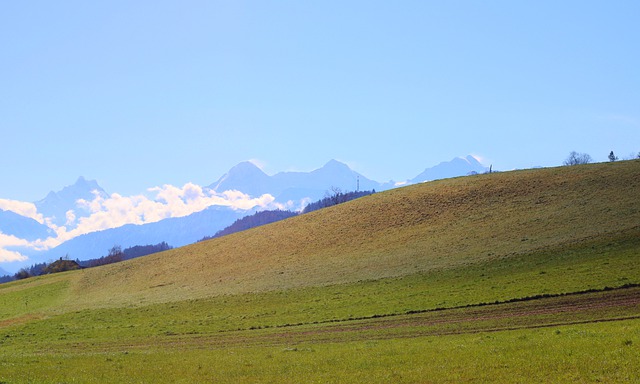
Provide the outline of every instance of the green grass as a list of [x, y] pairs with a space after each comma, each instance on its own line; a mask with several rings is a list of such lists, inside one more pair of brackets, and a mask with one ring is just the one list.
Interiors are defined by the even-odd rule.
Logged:
[[[445, 180], [389, 191], [257, 229], [131, 261], [88, 270], [51, 275], [0, 285], [0, 382], [389, 382], [636, 382], [639, 378], [640, 289], [603, 290], [640, 284], [640, 202], [640, 161], [515, 172]], [[547, 312], [566, 301], [595, 304]], [[628, 304], [604, 305], [621, 297], [634, 298]], [[515, 299], [545, 296], [550, 298], [505, 303]]]
[[[0, 348], [3, 363], [0, 378], [14, 383], [25, 370], [34, 382], [191, 382], [214, 380], [218, 382], [341, 382], [420, 382], [423, 374], [433, 382], [482, 381], [489, 378], [510, 383], [510, 377], [525, 377], [533, 381], [597, 382], [639, 377], [634, 355], [640, 343], [638, 319], [571, 326], [553, 326], [567, 322], [640, 316], [638, 305], [613, 311], [538, 315], [502, 320], [498, 317], [505, 312], [505, 306], [472, 307], [414, 315], [403, 315], [400, 319], [424, 316], [426, 324], [453, 316], [454, 321], [435, 325], [408, 325], [398, 328], [363, 328], [385, 321], [395, 321], [394, 316], [345, 322], [349, 317], [363, 317], [507, 300], [539, 293], [544, 286], [547, 293], [566, 293], [577, 289], [595, 289], [639, 280], [637, 274], [622, 280], [618, 271], [634, 272], [629, 263], [636, 261], [638, 238], [631, 236], [613, 242], [566, 250], [564, 254], [549, 252], [546, 258], [528, 255], [446, 271], [323, 287], [308, 287], [294, 290], [236, 295], [126, 308], [107, 308], [77, 311], [5, 327], [0, 332]], [[528, 328], [539, 324], [552, 325], [547, 330], [527, 329], [512, 331], [485, 332], [512, 326]], [[601, 348], [613, 348], [617, 351], [605, 360], [594, 362]], [[470, 312], [485, 321], [458, 322], [455, 317]], [[322, 331], [333, 327], [354, 327], [353, 331], [339, 333]], [[571, 279], [560, 279], [547, 269], [565, 276], [568, 267], [577, 275]], [[506, 304], [508, 308], [529, 308], [534, 302]], [[516, 275], [523, 284], [507, 284]], [[538, 373], [527, 360], [546, 370]], [[551, 305], [559, 299], [549, 298], [543, 308]], [[307, 325], [281, 327], [300, 323]], [[503, 289], [490, 289], [497, 284]]]
[[640, 320], [630, 320], [611, 323], [599, 323], [486, 333], [379, 340], [350, 341], [326, 343], [304, 343], [293, 346], [239, 346], [217, 349], [203, 347], [196, 349], [167, 348], [139, 351], [116, 351], [97, 353], [70, 352], [41, 354], [33, 353], [4, 354], [0, 366], [0, 380], [13, 383], [96, 383], [109, 382], [132, 383], [146, 382], [161, 383], [222, 382], [334, 383], [357, 382], [435, 382], [448, 383], [471, 382], [635, 382], [640, 379]]
[[221, 238], [126, 262], [81, 272], [71, 286], [74, 302], [67, 303], [69, 309], [134, 306], [215, 296], [349, 283], [361, 280], [374, 280], [453, 268], [522, 255], [536, 255], [547, 250], [556, 250], [639, 230], [640, 214], [638, 195], [640, 188], [640, 160], [608, 164], [594, 164], [582, 167], [567, 167], [502, 173], [437, 181], [375, 194], [344, 204]]
[[6, 284], [0, 285], [0, 322], [24, 315], [38, 313], [43, 310], [49, 309], [61, 304], [66, 298], [70, 282], [62, 276], [56, 276], [52, 278], [43, 277], [20, 281], [10, 284]]
[[[588, 243], [555, 252], [551, 251], [536, 255], [522, 255], [506, 259], [469, 265], [454, 269], [415, 274], [403, 277], [364, 281], [323, 287], [309, 287], [287, 290], [223, 296], [133, 307], [86, 309], [53, 316], [26, 326], [22, 333], [40, 335], [48, 340], [108, 340], [170, 335], [197, 334], [243, 329], [273, 327], [289, 324], [305, 324], [403, 313], [502, 301], [544, 294], [558, 294], [640, 283], [640, 270], [637, 266], [637, 251], [640, 247], [640, 236], [628, 235], [602, 243]], [[0, 339], [4, 332], [0, 328]]]

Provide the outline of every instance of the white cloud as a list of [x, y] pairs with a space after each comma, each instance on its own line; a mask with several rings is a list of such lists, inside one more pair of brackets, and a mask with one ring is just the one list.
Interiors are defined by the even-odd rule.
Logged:
[[66, 225], [73, 225], [76, 219], [76, 216], [73, 210], [70, 210], [66, 212], [66, 216], [67, 222], [66, 220]]
[[67, 226], [57, 226], [48, 218], [44, 218], [37, 212], [34, 204], [0, 199], [2, 206], [11, 208], [31, 217], [38, 217], [41, 223], [46, 223], [57, 236], [31, 242], [0, 233], [0, 262], [26, 260], [26, 257], [5, 248], [10, 247], [21, 247], [37, 250], [47, 250], [78, 236], [89, 233], [118, 227], [128, 224], [144, 224], [156, 222], [167, 218], [184, 217], [212, 206], [225, 206], [233, 209], [248, 210], [256, 207], [266, 209], [282, 206], [274, 203], [275, 198], [267, 193], [255, 199], [241, 192], [232, 190], [218, 193], [189, 182], [182, 187], [167, 185], [148, 189], [151, 196], [137, 195], [127, 197], [116, 193], [106, 197], [96, 193], [92, 201], [78, 200], [78, 207], [89, 210], [90, 216], [79, 217], [71, 210], [66, 213]]
[[23, 255], [18, 252], [4, 249], [10, 247], [25, 247], [29, 246], [29, 242], [26, 240], [18, 238], [12, 235], [7, 235], [1, 232], [0, 233], [0, 262], [5, 262], [22, 261], [27, 260], [27, 257]]
[[26, 217], [31, 218], [37, 221], [42, 224], [45, 222], [42, 214], [38, 214], [35, 204], [27, 202], [15, 201], [17, 200], [0, 199], [0, 209], [10, 211]]
[[18, 252], [8, 250], [1, 248], [0, 249], [0, 262], [7, 262], [24, 261], [28, 259], [27, 257], [23, 255]]
[[183, 217], [203, 210], [211, 206], [225, 206], [234, 209], [248, 210], [257, 207], [267, 207], [275, 200], [273, 196], [266, 194], [254, 199], [240, 191], [226, 191], [220, 194], [192, 183], [188, 183], [181, 187], [167, 185], [152, 188], [148, 190], [153, 196], [138, 195], [127, 197], [115, 193], [108, 197], [104, 197], [96, 194], [92, 201], [80, 200], [79, 205], [88, 209], [92, 213], [87, 217], [82, 217], [77, 220], [77, 227], [69, 230], [65, 227], [55, 227], [59, 240], [64, 241], [80, 235], [96, 231], [119, 227], [126, 224], [144, 224], [156, 222], [168, 218]]

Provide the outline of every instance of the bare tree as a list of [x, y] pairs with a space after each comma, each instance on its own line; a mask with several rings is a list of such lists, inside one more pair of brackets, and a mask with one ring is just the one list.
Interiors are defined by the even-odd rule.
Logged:
[[23, 268], [22, 268], [14, 275], [15, 279], [20, 280], [25, 279], [31, 277], [31, 275], [27, 269]]
[[119, 262], [124, 260], [124, 254], [120, 245], [114, 245], [109, 251], [108, 256], [105, 258], [111, 263]]
[[567, 159], [563, 162], [563, 165], [571, 166], [575, 165], [591, 163], [593, 161], [592, 160], [591, 156], [585, 153], [579, 153], [575, 151], [572, 151], [569, 155]]
[[342, 191], [339, 187], [332, 186], [331, 191], [326, 193], [326, 197], [330, 198], [331, 204], [332, 205], [337, 205], [347, 201], [346, 194], [342, 192]]

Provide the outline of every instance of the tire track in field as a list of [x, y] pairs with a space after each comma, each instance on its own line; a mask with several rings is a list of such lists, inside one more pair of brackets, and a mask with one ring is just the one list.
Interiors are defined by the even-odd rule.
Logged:
[[540, 328], [568, 325], [636, 319], [640, 318], [640, 287], [632, 287], [593, 292], [570, 294], [560, 296], [530, 299], [505, 303], [479, 305], [460, 308], [440, 309], [411, 314], [393, 315], [368, 319], [336, 321], [328, 323], [295, 325], [272, 328], [218, 332], [209, 334], [163, 336], [133, 341], [127, 340], [104, 343], [74, 343], [79, 351], [92, 351], [108, 352], [171, 348], [184, 349], [216, 349], [232, 347], [262, 346], [266, 347], [279, 346], [288, 347], [304, 344], [393, 339], [452, 335]]
[[[640, 288], [632, 287], [599, 292], [574, 294], [506, 303], [488, 304], [479, 306], [428, 311], [416, 314], [392, 316], [376, 319], [338, 323], [299, 333], [319, 339], [330, 341], [331, 337], [323, 336], [328, 334], [359, 333], [366, 338], [386, 338], [457, 334], [545, 327], [640, 318]], [[334, 336], [337, 341], [340, 336]]]

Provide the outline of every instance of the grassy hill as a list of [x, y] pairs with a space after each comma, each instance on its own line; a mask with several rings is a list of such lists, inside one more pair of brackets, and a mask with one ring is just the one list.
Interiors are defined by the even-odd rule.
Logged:
[[[79, 376], [81, 382], [120, 381], [190, 382], [216, 379], [222, 381], [378, 381], [416, 381], [429, 372], [429, 381], [479, 380], [490, 372], [498, 379], [533, 374], [517, 364], [514, 358], [556, 367], [536, 375], [541, 381], [590, 381], [626, 377], [639, 378], [640, 312], [640, 196], [640, 160], [489, 174], [430, 182], [389, 191], [236, 234], [117, 264], [36, 278], [0, 285], [0, 354], [5, 364], [0, 369], [0, 381], [21, 382], [21, 370], [32, 374], [22, 381], [66, 381]], [[581, 349], [580, 356], [561, 366], [548, 359], [555, 355], [534, 353], [543, 344], [560, 351]], [[447, 354], [460, 357], [435, 368], [410, 354], [420, 350], [435, 361]], [[609, 342], [618, 352], [605, 363], [592, 363]], [[559, 308], [546, 314], [527, 309], [534, 306]], [[539, 331], [539, 327], [555, 327], [555, 339]], [[507, 346], [516, 333], [521, 349]], [[459, 344], [474, 345], [463, 353], [454, 352]], [[83, 366], [104, 375], [81, 374]], [[76, 367], [73, 375], [61, 368], [69, 365]], [[392, 367], [398, 376], [385, 376]], [[354, 365], [340, 360], [349, 356]], [[557, 380], [563, 371], [570, 376]], [[300, 367], [314, 367], [309, 373]]]

